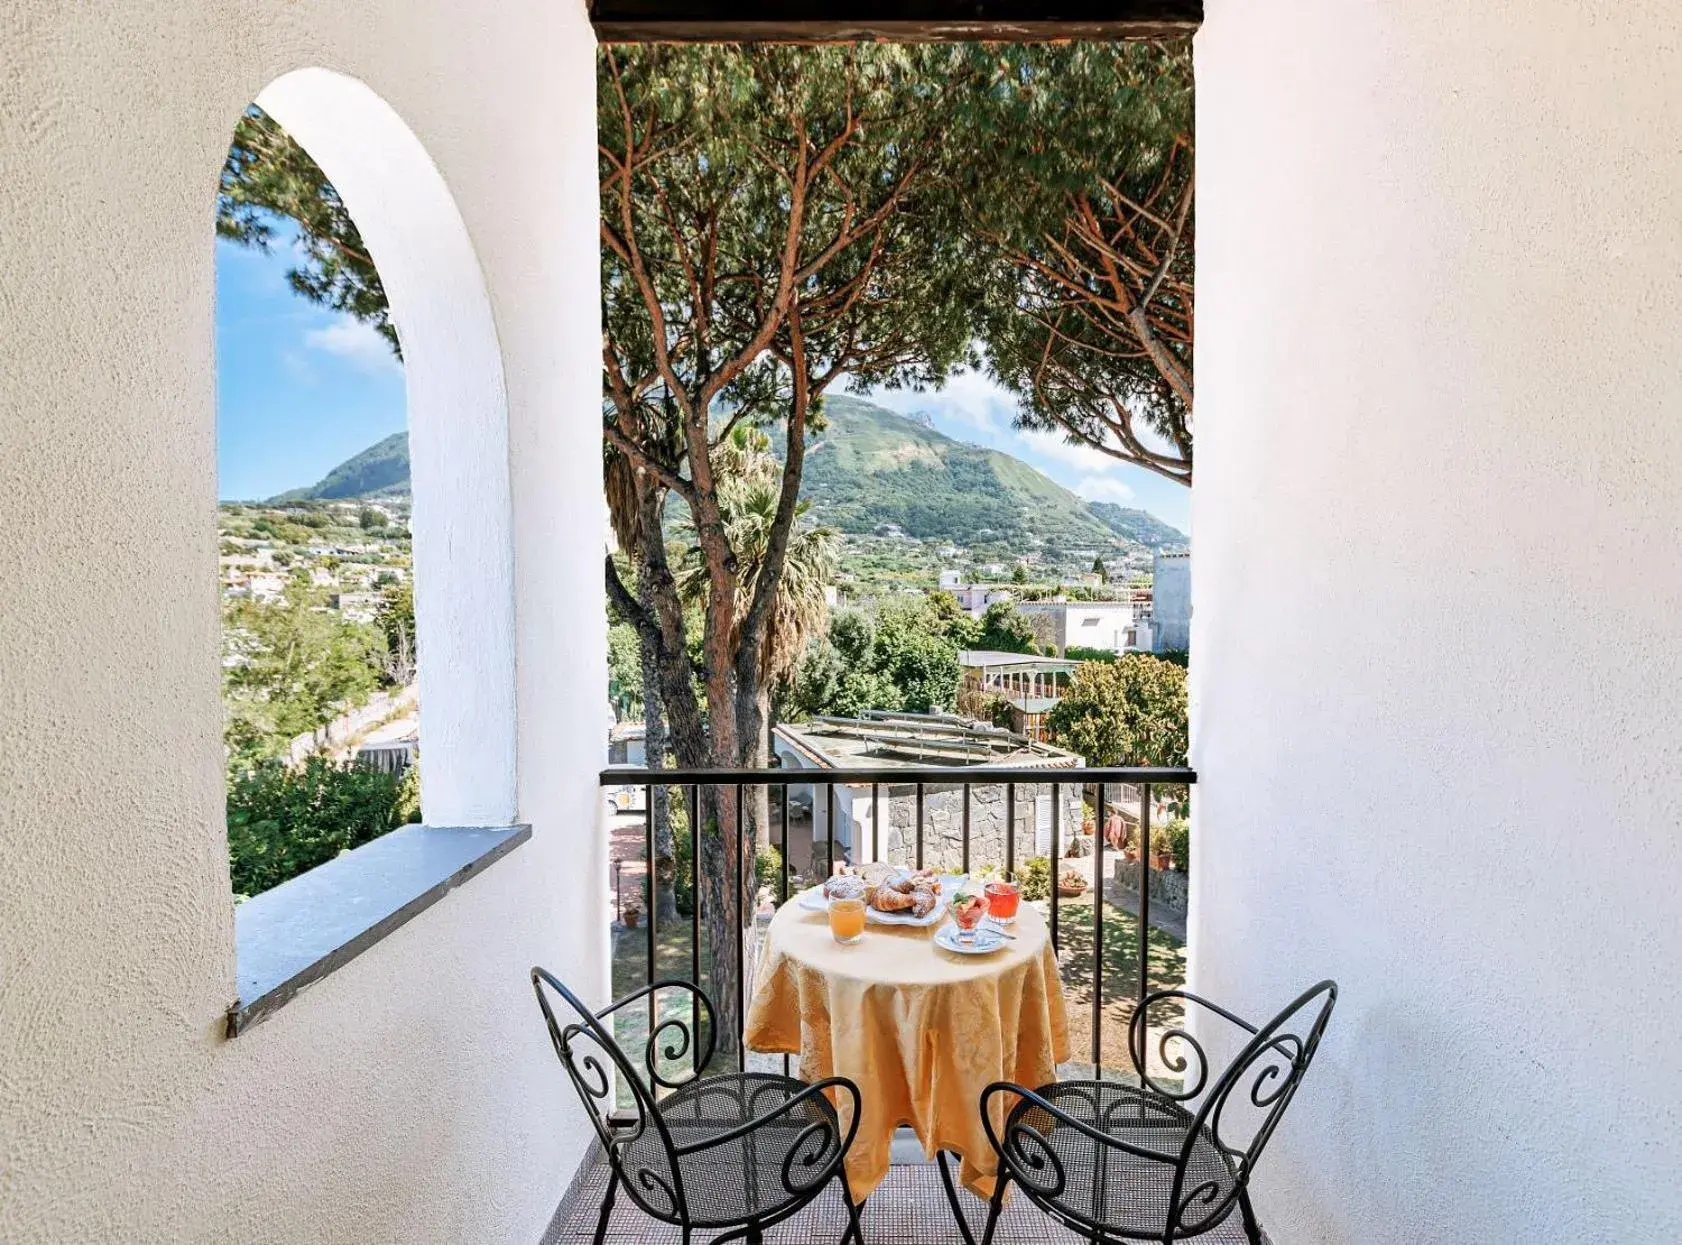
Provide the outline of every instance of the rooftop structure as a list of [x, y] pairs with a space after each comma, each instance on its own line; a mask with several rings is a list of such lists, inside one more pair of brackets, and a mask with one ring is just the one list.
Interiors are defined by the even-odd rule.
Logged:
[[1190, 554], [1186, 552], [1165, 553], [1157, 552], [1153, 562], [1150, 648], [1154, 651], [1187, 650], [1190, 646], [1191, 601], [1190, 580]]
[[1053, 672], [1072, 673], [1078, 662], [1047, 656], [995, 650], [966, 650], [959, 653], [960, 664], [966, 670]]
[[[1041, 853], [1048, 849], [1054, 802], [1063, 825], [1079, 826], [1079, 786], [1028, 781], [1012, 784], [1011, 799], [1003, 799], [997, 786], [968, 793], [958, 785], [963, 771], [979, 767], [1072, 772], [1084, 764], [1078, 755], [988, 723], [956, 715], [866, 711], [856, 718], [820, 717], [801, 725], [781, 724], [775, 729], [773, 746], [783, 770], [861, 771], [907, 770], [905, 781], [876, 777], [826, 786], [820, 799], [817, 787], [790, 779], [790, 798], [808, 827], [814, 873], [819, 859], [917, 861], [939, 868], [960, 868], [965, 860], [1007, 860], [1004, 844], [1009, 825], [1017, 828], [1014, 841]], [[952, 785], [928, 782], [930, 769], [955, 770]]]
[[857, 718], [819, 716], [802, 725], [780, 724], [774, 732], [779, 756], [797, 768], [868, 769], [938, 765], [1037, 768], [1070, 768], [1079, 766], [1082, 758], [1065, 750], [980, 721], [955, 715], [906, 713], [866, 710]]

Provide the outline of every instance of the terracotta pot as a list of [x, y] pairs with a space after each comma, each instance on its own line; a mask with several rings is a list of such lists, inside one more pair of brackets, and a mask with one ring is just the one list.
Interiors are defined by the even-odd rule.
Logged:
[[1170, 853], [1153, 853], [1151, 859], [1151, 867], [1155, 870], [1162, 871], [1170, 868], [1172, 864], [1172, 857]]
[[1137, 862], [1139, 858], [1139, 854], [1136, 847], [1130, 846], [1124, 849], [1124, 859], [1129, 862]]
[[624, 923], [627, 928], [637, 928], [640, 920], [640, 911], [634, 908], [625, 910], [623, 914]]

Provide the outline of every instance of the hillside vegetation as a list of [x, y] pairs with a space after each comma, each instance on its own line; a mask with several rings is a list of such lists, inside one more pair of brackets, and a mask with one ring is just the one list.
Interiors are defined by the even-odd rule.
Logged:
[[300, 501], [323, 501], [406, 497], [410, 490], [410, 466], [407, 431], [393, 434], [335, 467], [321, 480], [309, 487], [292, 490], [270, 499], [277, 503]]
[[927, 425], [857, 398], [834, 396], [826, 401], [827, 430], [809, 447], [803, 490], [819, 519], [849, 533], [870, 533], [888, 524], [917, 539], [942, 539], [965, 545], [1018, 540], [1030, 534], [1052, 543], [1107, 547], [1114, 540], [1110, 528], [1094, 516], [1085, 501], [1026, 464], [1006, 454], [956, 441]]
[[[954, 440], [920, 419], [903, 416], [859, 398], [831, 395], [824, 406], [827, 426], [809, 445], [802, 491], [817, 522], [835, 527], [847, 537], [843, 563], [875, 582], [878, 570], [922, 573], [953, 560], [937, 551], [951, 545], [977, 563], [1010, 563], [1026, 552], [1037, 553], [1048, 569], [1085, 572], [1096, 554], [1148, 567], [1150, 550], [1185, 547], [1186, 536], [1145, 511], [1085, 500], [1012, 455]], [[331, 470], [318, 484], [280, 495], [276, 502], [399, 497], [409, 494], [409, 463], [406, 433], [390, 436]], [[668, 531], [675, 533], [682, 507], [674, 502], [668, 506]], [[929, 544], [926, 558], [915, 546]]]

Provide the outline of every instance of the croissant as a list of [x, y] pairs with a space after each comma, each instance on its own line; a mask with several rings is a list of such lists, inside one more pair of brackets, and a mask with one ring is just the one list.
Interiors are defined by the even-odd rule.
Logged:
[[926, 870], [900, 875], [891, 884], [893, 888], [903, 894], [908, 894], [918, 890], [931, 890], [938, 893], [939, 887], [938, 880], [932, 872]]
[[918, 890], [928, 890], [938, 895], [941, 889], [938, 877], [931, 869], [900, 875], [892, 884], [895, 890], [908, 894]]
[[925, 918], [935, 908], [937, 901], [936, 896], [932, 890], [920, 888], [912, 893], [912, 913], [915, 918]]
[[881, 912], [895, 912], [912, 910], [916, 901], [912, 895], [898, 891], [891, 885], [876, 888], [872, 901], [873, 905]]

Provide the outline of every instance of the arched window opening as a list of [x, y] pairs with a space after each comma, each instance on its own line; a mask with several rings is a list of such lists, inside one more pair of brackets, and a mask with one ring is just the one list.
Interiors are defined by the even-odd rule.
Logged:
[[408, 434], [400, 345], [378, 270], [338, 191], [309, 153], [269, 114], [254, 103], [238, 121], [220, 183], [216, 218], [220, 580], [223, 600], [223, 674], [230, 876], [236, 897], [259, 894], [420, 816], [419, 721]]
[[321, 69], [301, 69], [274, 81], [238, 119], [217, 197], [219, 417], [228, 720], [230, 861], [236, 895], [256, 895], [416, 818], [439, 828], [506, 827], [515, 820], [512, 532], [506, 411], [501, 356], [482, 274], [463, 219], [437, 167], [409, 126], [364, 83]]

